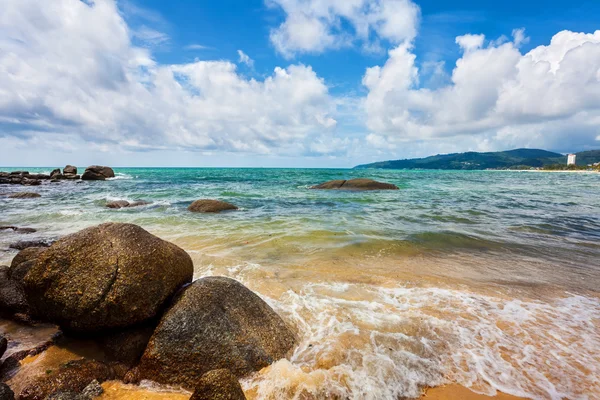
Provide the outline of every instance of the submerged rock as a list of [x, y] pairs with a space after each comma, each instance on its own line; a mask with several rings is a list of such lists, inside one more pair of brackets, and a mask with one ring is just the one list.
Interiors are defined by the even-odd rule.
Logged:
[[79, 393], [83, 392], [93, 381], [100, 382], [115, 379], [117, 376], [114, 369], [110, 365], [94, 360], [81, 359], [69, 362], [60, 367], [58, 371], [51, 371], [45, 376], [40, 377], [22, 390], [19, 396], [19, 400], [39, 400], [44, 399], [53, 394], [62, 392]]
[[202, 199], [193, 202], [187, 209], [192, 212], [205, 213], [218, 213], [223, 211], [234, 210], [239, 209], [235, 205], [225, 202], [216, 200]]
[[82, 180], [104, 180], [108, 178], [114, 178], [115, 176], [114, 172], [111, 167], [101, 166], [91, 166], [86, 169], [84, 173], [81, 177]]
[[190, 400], [247, 400], [236, 376], [227, 369], [220, 369], [211, 371], [203, 375], [198, 384]]
[[311, 187], [311, 189], [326, 190], [342, 190], [357, 191], [380, 190], [398, 190], [399, 188], [392, 184], [380, 182], [369, 179], [352, 179], [350, 180], [335, 180]]
[[28, 234], [37, 232], [37, 230], [32, 228], [21, 228], [14, 226], [0, 226], [0, 231], [9, 230], [11, 230], [16, 233], [23, 234]]
[[15, 199], [24, 199], [39, 198], [42, 196], [38, 193], [28, 192], [21, 192], [17, 193], [13, 193], [8, 195], [8, 198]]
[[257, 371], [286, 356], [295, 343], [295, 337], [282, 319], [259, 297], [240, 283], [232, 279], [221, 277], [208, 277], [196, 281], [185, 289], [177, 298], [172, 306], [163, 316], [149, 343], [138, 368], [139, 378], [153, 380], [161, 383], [181, 385], [193, 389], [205, 373], [217, 369], [229, 369], [238, 377]]
[[115, 209], [128, 208], [132, 208], [147, 205], [151, 203], [149, 203], [144, 201], [140, 201], [134, 202], [131, 203], [125, 200], [117, 200], [119, 201], [115, 201], [107, 203], [106, 206], [108, 208]]
[[193, 273], [193, 262], [184, 250], [149, 233], [140, 227], [132, 224], [106, 223], [62, 238], [42, 253], [25, 278], [25, 290], [29, 304], [38, 316], [55, 323], [67, 330], [82, 332], [91, 332], [128, 327], [155, 317], [169, 298], [183, 285], [191, 281]]

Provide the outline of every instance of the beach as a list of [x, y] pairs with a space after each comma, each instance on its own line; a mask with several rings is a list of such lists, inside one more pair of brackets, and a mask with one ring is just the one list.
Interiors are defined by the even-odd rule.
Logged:
[[[115, 168], [116, 177], [102, 182], [65, 182], [30, 188], [42, 196], [34, 199], [0, 199], [0, 225], [36, 228], [36, 233], [0, 232], [0, 265], [9, 265], [16, 252], [8, 246], [20, 240], [52, 240], [104, 222], [131, 222], [187, 251], [193, 262], [195, 279], [211, 276], [229, 276], [254, 291], [281, 316], [299, 339], [290, 356], [240, 380], [248, 399], [387, 399], [416, 398], [433, 399], [470, 398], [600, 399], [600, 329], [600, 268], [597, 261], [600, 255], [600, 174], [526, 174], [508, 171], [366, 171], [353, 170]], [[346, 179], [362, 176], [397, 185], [400, 190], [364, 192], [310, 190], [310, 186], [334, 179]], [[212, 215], [195, 214], [186, 210], [192, 201], [206, 198], [223, 200], [239, 206], [239, 210]], [[102, 399], [132, 398], [135, 388], [108, 381]], [[105, 204], [115, 200], [149, 202], [136, 208], [108, 209]], [[142, 391], [152, 398], [160, 398], [164, 387], [146, 386]], [[32, 335], [5, 324], [2, 328], [23, 339]], [[69, 359], [67, 352], [56, 351], [56, 359]], [[189, 398], [189, 393], [169, 394], [170, 398]], [[2, 192], [16, 191], [15, 187], [1, 187]], [[41, 174], [49, 169], [28, 169]]]

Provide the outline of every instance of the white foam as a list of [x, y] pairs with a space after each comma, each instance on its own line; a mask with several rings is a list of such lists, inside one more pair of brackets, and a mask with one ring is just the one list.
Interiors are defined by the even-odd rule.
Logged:
[[596, 325], [600, 319], [600, 300], [569, 294], [551, 303], [500, 298], [464, 291], [433, 288], [382, 288], [364, 285], [334, 283], [330, 284], [308, 284], [299, 292], [290, 291], [278, 300], [265, 299], [298, 330], [300, 341], [290, 361], [283, 360], [244, 382], [245, 388], [255, 390], [260, 398], [279, 399], [302, 398], [395, 399], [399, 397], [419, 398], [424, 387], [456, 382], [483, 394], [494, 395], [497, 390], [514, 395], [538, 399], [587, 399], [600, 398], [600, 336]]

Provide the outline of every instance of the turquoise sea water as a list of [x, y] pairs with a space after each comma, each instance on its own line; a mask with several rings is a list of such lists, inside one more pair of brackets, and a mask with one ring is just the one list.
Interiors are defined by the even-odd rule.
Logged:
[[[36, 228], [39, 232], [26, 236], [0, 231], [0, 264], [8, 263], [15, 253], [7, 246], [16, 240], [51, 239], [106, 221], [132, 222], [184, 248], [193, 256], [197, 276], [220, 274], [237, 278], [261, 294], [297, 330], [302, 341], [291, 360], [246, 381], [245, 388], [261, 394], [258, 398], [284, 398], [309, 393], [321, 399], [327, 394], [351, 398], [417, 397], [421, 388], [454, 381], [490, 395], [496, 389], [530, 398], [600, 398], [600, 332], [600, 260], [600, 174], [481, 171], [386, 171], [381, 170], [117, 168], [117, 179], [101, 182], [65, 182], [30, 188], [1, 186], [0, 192], [35, 191], [43, 195], [40, 199], [16, 200], [0, 197], [0, 224]], [[308, 190], [310, 186], [329, 180], [365, 177], [396, 184], [400, 191], [357, 192]], [[217, 215], [192, 214], [186, 210], [193, 199], [213, 198], [235, 203], [241, 210]], [[112, 210], [105, 207], [108, 200], [148, 200], [151, 205], [130, 209]], [[48, 173], [51, 168], [27, 170]]]

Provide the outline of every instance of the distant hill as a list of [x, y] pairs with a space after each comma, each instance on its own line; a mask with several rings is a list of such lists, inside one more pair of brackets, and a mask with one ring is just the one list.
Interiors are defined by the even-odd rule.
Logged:
[[[541, 167], [556, 164], [566, 164], [568, 158], [562, 154], [536, 149], [518, 149], [509, 151], [480, 153], [476, 152], [457, 153], [433, 156], [425, 158], [399, 160], [378, 162], [370, 164], [360, 165], [354, 168], [361, 169], [371, 168], [390, 169], [426, 169], [459, 170], [506, 169], [512, 168]], [[577, 153], [577, 164], [583, 166], [600, 161], [600, 150]]]

